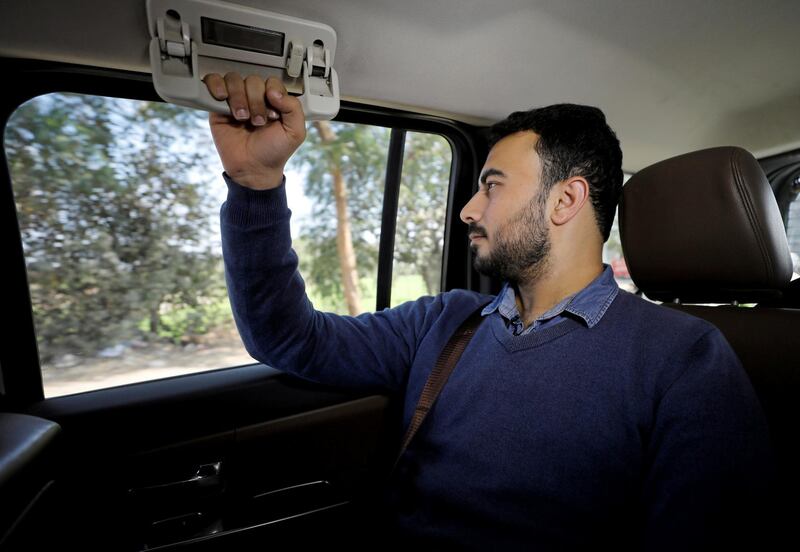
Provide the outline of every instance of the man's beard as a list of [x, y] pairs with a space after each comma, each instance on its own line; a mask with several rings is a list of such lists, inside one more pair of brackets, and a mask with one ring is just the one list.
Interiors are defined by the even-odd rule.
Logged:
[[[551, 243], [548, 227], [544, 215], [547, 195], [540, 192], [510, 220], [496, 231], [493, 247], [487, 256], [477, 256], [477, 247], [473, 244], [472, 249], [475, 254], [474, 266], [477, 271], [487, 276], [515, 284], [532, 281], [541, 277], [547, 270]], [[485, 236], [486, 230], [472, 222], [469, 226], [469, 232]]]

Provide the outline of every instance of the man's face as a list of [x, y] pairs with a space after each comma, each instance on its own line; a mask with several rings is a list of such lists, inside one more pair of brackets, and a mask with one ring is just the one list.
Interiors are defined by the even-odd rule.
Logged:
[[546, 269], [550, 243], [549, 230], [546, 215], [546, 197], [541, 192], [541, 166], [539, 157], [534, 148], [538, 136], [532, 132], [521, 132], [506, 137], [497, 143], [491, 150], [481, 173], [479, 190], [461, 211], [461, 220], [469, 225], [470, 246], [475, 256], [475, 269], [484, 274], [515, 283], [540, 276]]

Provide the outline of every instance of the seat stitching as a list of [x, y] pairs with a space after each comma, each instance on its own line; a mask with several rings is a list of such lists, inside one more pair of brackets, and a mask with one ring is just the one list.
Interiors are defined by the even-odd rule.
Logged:
[[731, 167], [735, 182], [746, 213], [760, 250], [766, 273], [768, 279], [772, 281], [772, 267], [770, 262], [768, 250], [759, 224], [755, 213], [756, 210], [749, 193], [749, 189], [745, 186], [744, 181], [738, 166], [735, 161], [738, 151], [734, 149], [730, 159]]

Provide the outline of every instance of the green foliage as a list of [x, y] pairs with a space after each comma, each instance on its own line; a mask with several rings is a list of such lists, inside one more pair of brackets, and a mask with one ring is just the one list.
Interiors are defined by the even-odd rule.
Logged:
[[[47, 363], [63, 353], [91, 357], [104, 348], [135, 338], [166, 339], [181, 344], [231, 321], [221, 261], [211, 249], [213, 225], [219, 206], [207, 192], [220, 179], [217, 173], [199, 174], [200, 169], [217, 164], [204, 113], [172, 105], [72, 94], [51, 94], [33, 99], [15, 111], [7, 126], [5, 142], [25, 252], [41, 359]], [[390, 131], [385, 128], [332, 122], [338, 141], [325, 145], [311, 125], [306, 143], [291, 161], [293, 169], [307, 173], [304, 192], [313, 202], [312, 216], [294, 242], [311, 299], [319, 310], [345, 311], [336, 243], [336, 215], [330, 166], [339, 166], [348, 188], [348, 208], [364, 306], [370, 309], [375, 303], [377, 259], [387, 155]], [[402, 178], [395, 252], [395, 301], [438, 291], [447, 186], [450, 170], [450, 147], [442, 137], [427, 134], [408, 133]]]
[[324, 145], [316, 128], [310, 124], [305, 143], [290, 161], [290, 168], [307, 174], [303, 193], [313, 201], [312, 217], [302, 229], [305, 242], [304, 255], [301, 255], [301, 270], [323, 298], [344, 305], [336, 240], [337, 224], [333, 182], [330, 172], [331, 162], [338, 164], [348, 189], [347, 203], [353, 243], [359, 275], [363, 277], [375, 273], [377, 260], [383, 198], [383, 189], [390, 130], [385, 128], [332, 122], [331, 126], [337, 137], [337, 142]]
[[5, 142], [28, 269], [40, 354], [45, 363], [58, 354], [92, 355], [103, 348], [137, 336], [139, 320], [148, 319], [147, 333], [157, 334], [162, 330], [162, 304], [196, 308], [206, 296], [218, 296], [221, 283], [219, 260], [210, 250], [209, 219], [217, 208], [204, 191], [215, 174], [201, 179], [191, 173], [195, 167], [208, 165], [208, 152], [212, 152], [204, 114], [172, 105], [71, 94], [52, 94], [33, 99], [15, 111], [7, 127]]
[[[303, 226], [301, 239], [295, 238], [295, 247], [300, 258], [301, 272], [306, 278], [309, 294], [318, 309], [344, 312], [338, 256], [336, 246], [336, 217], [332, 178], [329, 173], [331, 158], [338, 163], [348, 187], [348, 208], [362, 291], [362, 304], [369, 309], [374, 304], [376, 272], [387, 155], [390, 129], [343, 123], [331, 123], [338, 139], [335, 144], [323, 144], [315, 128], [310, 126], [306, 143], [292, 159], [292, 169], [308, 173], [303, 190], [313, 201], [312, 219]], [[423, 293], [436, 294], [439, 288], [447, 193], [452, 155], [449, 143], [441, 136], [414, 132], [407, 134], [401, 186], [395, 247], [395, 273], [421, 275], [424, 281]]]
[[408, 301], [412, 301], [428, 293], [424, 279], [420, 274], [409, 274], [407, 275], [396, 275], [393, 280], [392, 289], [391, 305], [396, 306]]
[[[176, 344], [185, 344], [193, 341], [198, 337], [206, 334], [216, 328], [234, 324], [228, 298], [227, 296], [211, 301], [206, 301], [193, 307], [185, 306], [171, 307], [163, 304], [161, 309], [157, 334], [159, 338], [167, 339]], [[140, 330], [147, 332], [149, 328], [149, 320], [143, 319], [139, 326]]]
[[407, 134], [399, 200], [395, 249], [395, 271], [401, 274], [416, 274], [421, 275], [425, 285], [424, 291], [430, 296], [440, 291], [440, 283], [447, 193], [451, 169], [452, 150], [450, 145], [443, 136], [413, 132]]

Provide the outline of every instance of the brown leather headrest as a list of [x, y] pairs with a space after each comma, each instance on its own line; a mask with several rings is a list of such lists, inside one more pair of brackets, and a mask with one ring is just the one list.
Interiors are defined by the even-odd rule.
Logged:
[[663, 301], [719, 303], [732, 301], [751, 302], [778, 297], [792, 278], [792, 262], [784, 228], [776, 200], [763, 171], [751, 153], [737, 147], [719, 147], [686, 154], [657, 163], [636, 173], [624, 186], [620, 209], [620, 233], [628, 269], [635, 284], [650, 298]]

